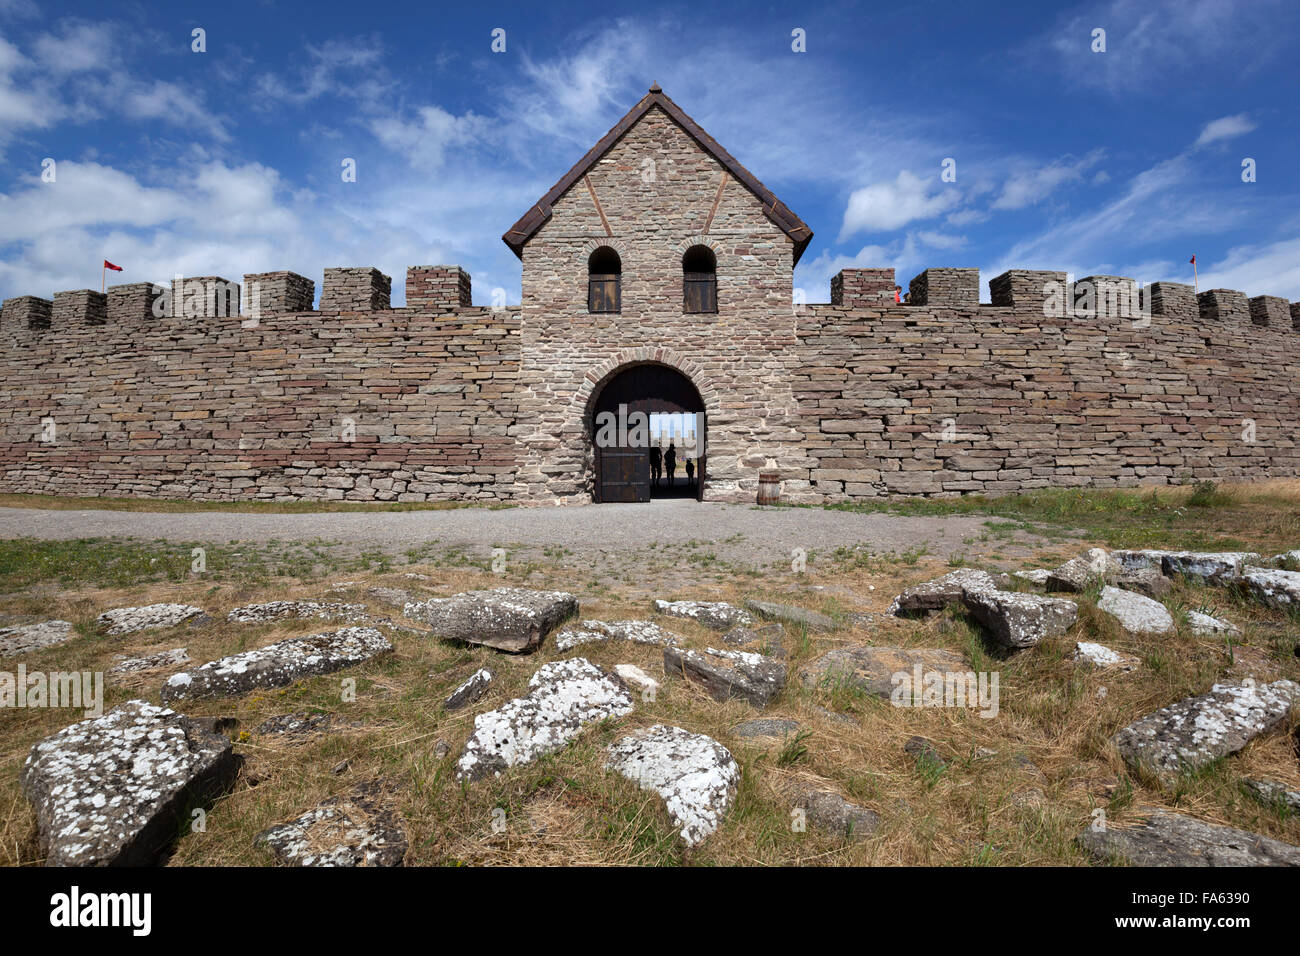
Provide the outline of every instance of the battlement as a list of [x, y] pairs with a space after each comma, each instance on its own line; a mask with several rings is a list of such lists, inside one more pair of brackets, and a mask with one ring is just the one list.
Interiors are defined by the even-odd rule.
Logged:
[[932, 268], [924, 271], [912, 279], [909, 284], [908, 304], [938, 307], [977, 308], [979, 304], [979, 270], [975, 268]]
[[[1213, 289], [1196, 294], [1190, 285], [1165, 281], [1153, 282], [1144, 288], [1132, 277], [1093, 274], [1070, 283], [1065, 272], [1044, 270], [1008, 270], [990, 280], [991, 307], [1058, 317], [1145, 317], [1160, 315], [1175, 319], [1300, 329], [1300, 311], [1295, 304], [1278, 296], [1261, 295], [1250, 298], [1237, 290]], [[909, 284], [909, 295], [903, 306], [975, 310], [980, 309], [978, 268], [929, 268], [914, 277]], [[844, 269], [831, 280], [831, 306], [849, 309], [872, 309], [893, 305], [894, 270], [885, 268]]]
[[470, 275], [457, 265], [435, 265], [431, 266], [413, 266], [408, 268], [406, 279], [406, 302], [408, 308], [418, 308], [428, 311], [448, 311], [471, 306], [472, 291]]
[[[169, 285], [141, 282], [111, 286], [103, 293], [88, 289], [57, 292], [51, 300], [29, 295], [10, 298], [0, 306], [0, 327], [5, 330], [66, 328], [83, 326], [138, 327], [168, 315], [195, 318], [256, 317], [313, 312], [371, 312], [391, 310], [391, 278], [373, 267], [343, 267], [325, 269], [319, 309], [314, 311], [315, 281], [286, 270], [244, 275], [243, 285], [218, 276], [174, 277]], [[426, 265], [408, 267], [406, 280], [407, 308], [437, 314], [447, 314], [472, 307], [472, 276], [458, 265]]]
[[870, 307], [894, 303], [895, 281], [893, 268], [844, 269], [831, 279], [831, 304], [847, 308]]

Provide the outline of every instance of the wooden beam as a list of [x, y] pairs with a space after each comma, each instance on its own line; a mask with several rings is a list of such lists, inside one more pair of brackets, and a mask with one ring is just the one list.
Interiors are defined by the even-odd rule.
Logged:
[[703, 228], [703, 234], [707, 235], [709, 231], [722, 197], [725, 186], [728, 180], [728, 172], [724, 169], [722, 172], [720, 182], [705, 224]]
[[583, 179], [599, 215], [607, 237], [612, 237], [613, 234], [593, 186], [591, 183], [588, 175], [584, 174]]

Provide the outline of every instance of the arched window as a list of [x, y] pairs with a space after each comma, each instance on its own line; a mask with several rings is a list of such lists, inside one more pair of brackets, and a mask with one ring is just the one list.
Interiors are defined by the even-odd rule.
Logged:
[[682, 258], [684, 299], [684, 313], [717, 313], [717, 292], [716, 255], [707, 245], [695, 245], [688, 249]]
[[588, 264], [589, 276], [588, 307], [590, 313], [616, 313], [621, 311], [621, 261], [617, 251], [607, 246], [602, 246], [593, 251], [589, 257]]

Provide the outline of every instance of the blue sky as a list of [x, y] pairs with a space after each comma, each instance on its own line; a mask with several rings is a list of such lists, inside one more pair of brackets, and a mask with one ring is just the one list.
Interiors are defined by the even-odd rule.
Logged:
[[[328, 265], [375, 265], [393, 276], [397, 304], [406, 265], [454, 262], [473, 273], [476, 302], [487, 303], [495, 287], [517, 303], [521, 268], [499, 236], [656, 82], [813, 228], [815, 235], [794, 277], [809, 302], [828, 300], [830, 275], [847, 266], [894, 266], [902, 284], [926, 266], [979, 266], [984, 280], [1012, 266], [1191, 281], [1190, 254], [1197, 254], [1201, 283], [1300, 299], [1300, 110], [1300, 3], [1149, 0], [1076, 4], [947, 2], [872, 4], [474, 4], [315, 2], [136, 3], [0, 0], [0, 297], [95, 286], [105, 257], [127, 268], [109, 281], [166, 281], [174, 274], [227, 276], [286, 268], [317, 280]], [[206, 53], [191, 51], [193, 29], [206, 30]], [[356, 160], [357, 182], [342, 182], [343, 159]], [[491, 52], [493, 29], [505, 29], [506, 52]], [[956, 182], [941, 182], [943, 160], [956, 163]], [[806, 53], [791, 50], [795, 28], [806, 33]], [[1256, 163], [1256, 182], [1241, 181], [1245, 158]], [[1092, 52], [1096, 28], [1105, 29], [1106, 52]], [[55, 182], [41, 181], [46, 158], [55, 160]]]

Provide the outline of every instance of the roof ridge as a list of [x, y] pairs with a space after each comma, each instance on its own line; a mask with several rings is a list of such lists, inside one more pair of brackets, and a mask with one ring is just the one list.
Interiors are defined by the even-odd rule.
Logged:
[[584, 175], [652, 108], [659, 107], [710, 155], [757, 197], [767, 218], [780, 228], [794, 243], [794, 263], [797, 263], [813, 234], [811, 229], [746, 168], [742, 165], [706, 131], [662, 91], [656, 82], [644, 97], [635, 105], [545, 194], [501, 238], [522, 259], [522, 248], [551, 216], [553, 204]]

